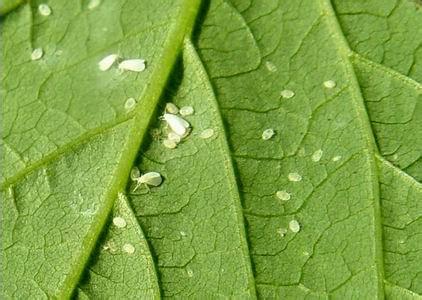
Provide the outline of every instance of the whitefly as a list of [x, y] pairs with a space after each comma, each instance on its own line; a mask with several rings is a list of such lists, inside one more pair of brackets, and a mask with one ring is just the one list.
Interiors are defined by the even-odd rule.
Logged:
[[180, 117], [176, 115], [168, 113], [163, 114], [163, 118], [173, 132], [182, 137], [186, 136], [189, 132], [190, 125], [187, 121]]

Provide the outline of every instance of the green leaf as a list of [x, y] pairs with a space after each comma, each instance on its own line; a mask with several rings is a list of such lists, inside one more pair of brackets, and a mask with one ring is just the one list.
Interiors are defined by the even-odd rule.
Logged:
[[[81, 2], [51, 0], [52, 15], [40, 16], [37, 6], [44, 1], [30, 1], [13, 10], [18, 1], [1, 2], [0, 14], [8, 13], [2, 20], [2, 95], [4, 100], [2, 142], [2, 270], [4, 281], [1, 298], [211, 298], [261, 298], [422, 299], [422, 269], [422, 186], [421, 58], [422, 16], [419, 0], [344, 0], [266, 1], [250, 0], [176, 1], [101, 1], [94, 8], [91, 1]], [[162, 144], [170, 129], [160, 117], [167, 102], [194, 107], [194, 114], [184, 117], [191, 125], [191, 133], [172, 150]], [[124, 58], [146, 58], [147, 71], [138, 73], [98, 70], [97, 62], [112, 52]], [[136, 188], [129, 175], [133, 165], [145, 173], [153, 170], [162, 174], [162, 185]], [[125, 103], [130, 96], [138, 100], [134, 111], [126, 111]], [[43, 58], [31, 61], [32, 49], [43, 48]], [[275, 135], [266, 140], [261, 137], [265, 129], [274, 129]], [[115, 226], [115, 217], [123, 217], [127, 226]], [[212, 128], [212, 134], [207, 137], [201, 133]], [[188, 38], [195, 24], [193, 42]], [[288, 225], [296, 219], [300, 228]]]
[[[2, 75], [2, 92], [5, 102], [2, 148], [4, 167], [2, 188], [5, 208], [2, 213], [5, 235], [2, 270], [7, 280], [1, 294], [6, 298], [51, 297], [68, 298], [76, 286], [111, 210], [118, 191], [124, 188], [134, 158], [155, 110], [158, 99], [184, 38], [191, 30], [198, 4], [194, 1], [164, 2], [155, 1], [144, 6], [142, 10], [133, 10], [136, 1], [116, 2], [104, 2], [94, 11], [75, 2], [56, 1], [49, 4], [53, 12], [47, 21], [37, 13], [37, 3], [31, 2], [8, 14], [2, 25], [4, 71]], [[96, 64], [109, 53], [117, 53], [125, 57], [144, 57], [149, 65], [147, 72], [119, 74], [115, 68], [109, 72], [101, 72]], [[128, 97], [138, 98], [139, 105], [133, 113], [126, 114], [124, 103]], [[31, 61], [32, 48], [42, 47], [44, 54], [41, 60]], [[151, 19], [150, 15], [157, 11], [162, 12]]]

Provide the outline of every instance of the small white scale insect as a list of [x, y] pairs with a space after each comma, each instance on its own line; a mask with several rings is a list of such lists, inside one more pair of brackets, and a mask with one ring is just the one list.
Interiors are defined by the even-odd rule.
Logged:
[[37, 48], [33, 50], [31, 54], [31, 60], [37, 60], [41, 59], [43, 55], [43, 51], [42, 48]]
[[118, 64], [120, 65], [117, 67], [121, 70], [136, 72], [141, 72], [145, 70], [146, 68], [145, 60], [143, 59], [127, 59], [129, 60], [124, 60]]
[[47, 16], [51, 15], [52, 12], [50, 7], [47, 4], [43, 3], [38, 6], [38, 10], [41, 15], [43, 16]]
[[185, 107], [181, 107], [179, 111], [180, 115], [184, 116], [188, 116], [193, 114], [194, 112], [194, 108], [191, 106], [183, 106]]
[[139, 169], [136, 167], [134, 167], [131, 172], [131, 179], [136, 182], [136, 185], [133, 191], [135, 191], [139, 188], [144, 184], [148, 189], [149, 187], [150, 186], [158, 186], [162, 183], [162, 179], [161, 175], [157, 172], [148, 172], [142, 175], [140, 173]]
[[180, 137], [184, 137], [189, 133], [190, 125], [187, 121], [180, 117], [176, 115], [168, 113], [165, 113], [162, 118], [164, 119], [173, 132], [180, 136]]
[[275, 131], [271, 128], [267, 128], [269, 129], [264, 130], [262, 134], [262, 139], [264, 140], [268, 140], [272, 138], [275, 135]]
[[165, 107], [166, 112], [173, 114], [177, 114], [179, 113], [179, 109], [174, 103], [168, 102]]

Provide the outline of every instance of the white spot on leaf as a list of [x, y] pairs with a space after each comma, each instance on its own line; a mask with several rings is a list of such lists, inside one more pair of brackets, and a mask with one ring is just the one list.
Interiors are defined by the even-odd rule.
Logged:
[[90, 0], [90, 1], [87, 7], [88, 7], [88, 9], [92, 10], [99, 6], [101, 4], [101, 0]]
[[319, 150], [317, 150], [313, 153], [311, 157], [312, 161], [317, 162], [319, 162], [323, 154], [323, 152], [320, 148]]
[[171, 114], [177, 114], [179, 113], [179, 109], [175, 104], [171, 103], [167, 103], [165, 109], [165, 111]]
[[38, 6], [38, 10], [41, 15], [43, 16], [47, 16], [51, 15], [52, 11], [51, 9], [47, 4], [43, 3]]
[[292, 90], [288, 90], [286, 89], [282, 91], [281, 92], [281, 96], [286, 99], [289, 99], [295, 96], [295, 94]]
[[296, 220], [291, 220], [289, 223], [289, 229], [294, 233], [296, 233], [300, 231], [301, 227], [298, 221]]
[[269, 129], [264, 130], [262, 134], [262, 139], [264, 140], [268, 140], [272, 138], [275, 134], [275, 131], [273, 129], [269, 128]]
[[43, 56], [43, 52], [42, 48], [37, 48], [33, 50], [31, 54], [31, 60], [38, 60]]
[[298, 182], [302, 180], [302, 176], [300, 174], [293, 172], [294, 173], [289, 173], [288, 175], [288, 179], [293, 182]]
[[323, 83], [324, 87], [329, 88], [327, 89], [331, 89], [335, 87], [336, 86], [336, 82], [332, 80], [328, 80]]
[[194, 108], [191, 106], [185, 106], [181, 108], [180, 109], [179, 111], [180, 115], [184, 116], [188, 116], [193, 114], [194, 112]]
[[213, 129], [209, 128], [207, 129], [206, 129], [200, 133], [199, 137], [203, 139], [207, 139], [212, 137], [214, 134], [215, 133]]
[[128, 243], [127, 243], [125, 244], [124, 244], [122, 248], [123, 252], [125, 252], [129, 254], [133, 254], [135, 252], [135, 248], [132, 244]]
[[136, 100], [133, 98], [128, 98], [125, 103], [125, 108], [126, 112], [130, 112], [131, 111], [135, 108], [136, 104]]
[[276, 193], [276, 197], [281, 200], [283, 201], [287, 201], [291, 199], [291, 194], [284, 190], [280, 190], [282, 191], [277, 191]]
[[113, 223], [116, 227], [121, 228], [127, 227], [126, 226], [127, 224], [124, 218], [120, 217], [114, 217], [113, 219]]

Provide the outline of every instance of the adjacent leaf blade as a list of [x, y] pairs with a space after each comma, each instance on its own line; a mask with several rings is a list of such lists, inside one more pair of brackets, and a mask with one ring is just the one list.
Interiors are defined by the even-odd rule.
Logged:
[[373, 61], [384, 65], [391, 68], [420, 82], [422, 81], [422, 50], [420, 38], [422, 34], [422, 29], [420, 25], [422, 21], [421, 4], [419, 0], [405, 0], [397, 1], [393, 0], [377, 1], [334, 0], [334, 5], [339, 16], [339, 20], [352, 49], [356, 52]]
[[392, 70], [367, 60], [358, 55], [354, 55], [353, 58], [354, 65], [365, 100], [368, 113], [370, 117], [372, 126], [381, 155], [420, 182], [422, 179], [422, 139], [419, 137], [422, 136], [422, 105], [422, 85], [415, 81]]
[[416, 181], [412, 178], [383, 159], [379, 157], [378, 164], [380, 171], [381, 197], [382, 204], [384, 235], [384, 254], [386, 280], [392, 284], [408, 290], [416, 294], [422, 295], [422, 268], [420, 262], [422, 259], [422, 184]]
[[[307, 295], [321, 297], [383, 297], [383, 269], [377, 175], [373, 154], [376, 149], [362, 97], [348, 57], [349, 50], [327, 1], [289, 1], [261, 6], [259, 2], [231, 1], [241, 12], [260, 49], [262, 62], [257, 68], [246, 73], [239, 71], [223, 78], [209, 70], [229, 133], [229, 138], [239, 175], [258, 292], [261, 297], [303, 297]], [[206, 17], [203, 32], [214, 30], [219, 7], [211, 3], [210, 12]], [[284, 237], [280, 237], [279, 230], [287, 227], [292, 218], [299, 220], [302, 228], [298, 234], [289, 233]], [[198, 43], [199, 49], [224, 49], [225, 45], [218, 44], [209, 39], [201, 40], [201, 32]], [[261, 132], [267, 128], [274, 128], [276, 135], [271, 141], [261, 140]], [[277, 190], [285, 190], [291, 193], [291, 199], [283, 203], [274, 196]], [[333, 80], [338, 84], [331, 91], [322, 85], [325, 80]], [[321, 149], [323, 154], [320, 162], [311, 160], [312, 153]], [[289, 172], [302, 175], [302, 182], [289, 181]], [[285, 89], [294, 91], [295, 96], [283, 98], [279, 95]], [[207, 68], [207, 57], [202, 57]], [[203, 33], [209, 37], [213, 33]]]

